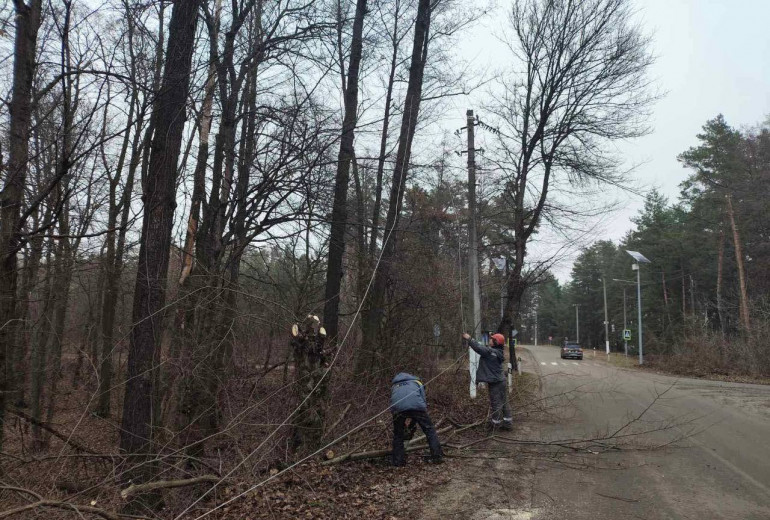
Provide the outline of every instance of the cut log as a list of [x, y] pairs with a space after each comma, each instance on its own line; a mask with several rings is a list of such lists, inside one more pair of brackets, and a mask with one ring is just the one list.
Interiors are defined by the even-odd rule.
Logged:
[[[323, 465], [332, 465], [347, 461], [352, 461], [365, 459], [378, 458], [390, 455], [393, 450], [385, 449], [355, 453], [351, 452], [339, 456], [321, 463]], [[412, 452], [427, 447], [426, 439], [424, 434], [405, 443], [406, 448], [405, 452]], [[449, 432], [455, 427], [450, 425], [435, 432], [439, 435]], [[444, 442], [441, 446], [447, 446]], [[473, 425], [464, 428], [472, 427]]]
[[165, 489], [183, 487], [206, 482], [210, 482], [219, 483], [222, 479], [214, 475], [205, 475], [186, 479], [154, 481], [136, 485], [134, 484], [121, 491], [120, 495], [123, 499], [127, 499], [133, 495], [161, 489]]

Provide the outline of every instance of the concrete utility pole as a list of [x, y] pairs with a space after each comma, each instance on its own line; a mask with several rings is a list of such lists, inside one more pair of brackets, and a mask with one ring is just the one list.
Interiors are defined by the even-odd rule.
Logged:
[[[627, 315], [626, 286], [623, 286], [623, 315], [624, 319], [623, 323], [624, 333], [624, 351], [626, 356], [628, 356], [628, 341], [625, 336], [625, 331], [628, 330]], [[621, 283], [631, 285], [635, 285], [637, 282], [631, 280], [617, 279], [612, 279], [613, 281]]]
[[572, 304], [575, 308], [576, 316], [576, 342], [578, 343], [580, 342], [579, 329], [579, 304]]
[[606, 354], [609, 355], [610, 351], [610, 347], [608, 325], [608, 319], [607, 296], [605, 277], [602, 277], [603, 288], [604, 306], [604, 318], [605, 334], [605, 338]]
[[[481, 313], [478, 256], [478, 241], [476, 223], [476, 170], [475, 159], [474, 114], [472, 109], [468, 109], [466, 113], [467, 121], [467, 157], [468, 179], [469, 237], [468, 262], [471, 303], [472, 329], [469, 334], [475, 339], [480, 341]], [[476, 398], [476, 371], [479, 361], [479, 355], [469, 347], [469, 368], [471, 376], [470, 389], [471, 398]]]
[[626, 286], [623, 289], [623, 305], [624, 327], [624, 348], [625, 356], [628, 357], [628, 342], [625, 336], [625, 331], [627, 330], [627, 326], [626, 303]]

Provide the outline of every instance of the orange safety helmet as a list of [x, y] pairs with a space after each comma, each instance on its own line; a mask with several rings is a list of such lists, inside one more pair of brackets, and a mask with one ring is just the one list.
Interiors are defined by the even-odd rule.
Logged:
[[505, 344], [505, 338], [502, 334], [496, 333], [491, 336], [491, 339], [493, 339], [497, 345], [502, 346], [506, 345]]

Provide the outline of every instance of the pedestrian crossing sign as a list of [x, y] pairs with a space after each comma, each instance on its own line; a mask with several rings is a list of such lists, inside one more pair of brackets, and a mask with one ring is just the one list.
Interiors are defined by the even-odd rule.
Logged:
[[631, 340], [631, 330], [629, 329], [624, 329], [623, 334], [624, 340]]

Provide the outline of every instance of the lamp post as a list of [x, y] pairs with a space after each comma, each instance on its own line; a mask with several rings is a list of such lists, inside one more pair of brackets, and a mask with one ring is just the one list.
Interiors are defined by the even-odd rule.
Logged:
[[635, 270], [637, 274], [637, 296], [638, 318], [638, 325], [639, 329], [638, 334], [639, 364], [643, 365], [643, 338], [642, 315], [641, 285], [640, 280], [640, 272], [641, 264], [646, 263], [650, 263], [650, 261], [640, 253], [635, 251], [625, 250], [636, 261], [632, 266], [632, 270]]

